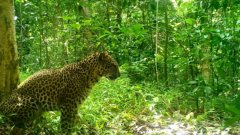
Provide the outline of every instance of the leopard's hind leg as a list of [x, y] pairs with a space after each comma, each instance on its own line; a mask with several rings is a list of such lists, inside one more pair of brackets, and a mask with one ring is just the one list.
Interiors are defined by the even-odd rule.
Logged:
[[40, 113], [40, 109], [36, 100], [33, 98], [29, 96], [22, 95], [14, 93], [10, 97], [3, 101], [0, 105], [0, 113], [1, 113], [8, 118], [9, 118], [9, 120], [13, 122], [15, 126], [19, 127], [23, 127], [27, 125], [25, 124], [30, 124], [36, 116]]

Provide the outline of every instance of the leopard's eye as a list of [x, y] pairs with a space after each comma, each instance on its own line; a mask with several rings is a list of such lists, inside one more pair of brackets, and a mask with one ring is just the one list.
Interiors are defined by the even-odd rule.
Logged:
[[107, 74], [109, 74], [108, 78], [112, 80], [115, 80], [118, 76], [119, 78], [120, 74], [118, 66], [114, 64], [112, 64], [109, 68], [109, 73]]

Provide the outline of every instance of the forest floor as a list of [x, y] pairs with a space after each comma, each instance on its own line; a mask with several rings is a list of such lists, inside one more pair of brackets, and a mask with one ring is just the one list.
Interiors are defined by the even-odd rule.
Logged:
[[217, 121], [205, 121], [207, 120], [199, 121], [198, 120], [193, 118], [193, 113], [191, 113], [186, 116], [184, 116], [176, 112], [174, 117], [165, 118], [167, 117], [162, 115], [157, 114], [153, 115], [153, 121], [149, 122], [143, 120], [139, 120], [135, 122], [132, 127], [135, 134], [138, 135], [240, 135], [240, 124], [238, 124], [232, 127], [223, 128], [221, 122]]
[[[225, 128], [224, 129], [220, 121], [215, 121], [217, 120], [211, 121], [207, 121], [206, 119], [202, 120], [198, 120], [195, 118], [193, 113], [189, 113], [189, 114], [185, 116], [177, 112], [176, 112], [171, 116], [167, 117], [163, 115], [159, 114], [156, 113], [151, 116], [147, 115], [140, 115], [133, 119], [128, 124], [120, 122], [120, 120], [117, 124], [116, 121], [110, 125], [109, 126], [108, 124], [109, 128], [104, 130], [109, 130], [109, 129], [113, 131], [112, 134], [136, 135], [240, 135], [240, 123], [238, 123], [234, 126]], [[0, 126], [0, 135], [6, 135], [12, 133], [10, 134], [17, 135], [30, 135], [34, 134], [30, 128], [28, 131], [24, 131], [19, 129], [12, 131], [11, 130], [13, 129], [5, 128]], [[59, 134], [57, 130], [53, 132], [48, 131], [43, 128], [42, 127], [42, 131], [37, 133], [40, 135], [57, 134], [55, 133]], [[101, 135], [101, 133], [95, 132], [89, 132], [85, 133], [77, 133], [73, 135], [85, 134], [87, 135], [91, 134], [96, 135]], [[55, 115], [53, 112], [51, 115]], [[25, 133], [29, 132], [29, 134]]]
[[[159, 95], [159, 90], [152, 88], [152, 84], [146, 85], [133, 85], [129, 83], [129, 79], [123, 77], [114, 82], [110, 82], [106, 79], [102, 79], [100, 85], [95, 86], [90, 96], [79, 109], [79, 118], [74, 135], [82, 134], [85, 135], [91, 134], [96, 135], [144, 135], [240, 135], [240, 122], [239, 122], [233, 126], [224, 128], [224, 121], [215, 112], [212, 119], [206, 114], [202, 114], [197, 116], [191, 112], [187, 114], [182, 114], [178, 111], [169, 110], [164, 107], [164, 102], [175, 102], [171, 100], [167, 97], [175, 98], [174, 91], [168, 91], [168, 93], [163, 92]], [[28, 130], [34, 134], [45, 135], [60, 135], [60, 127], [59, 123], [60, 119], [60, 112], [51, 112], [44, 115], [45, 119], [41, 119], [41, 122], [34, 127]], [[8, 132], [12, 129], [10, 127], [6, 132], [1, 131], [1, 124], [0, 126], [0, 135]]]

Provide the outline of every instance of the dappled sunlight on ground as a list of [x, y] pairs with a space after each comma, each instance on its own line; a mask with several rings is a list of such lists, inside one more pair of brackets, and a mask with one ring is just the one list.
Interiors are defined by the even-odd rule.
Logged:
[[133, 127], [134, 133], [138, 135], [236, 135], [240, 133], [240, 125], [237, 126], [239, 127], [231, 127], [223, 129], [221, 125], [216, 122], [212, 121], [207, 121], [197, 122], [197, 120], [193, 118], [187, 120], [189, 116], [182, 116], [178, 113], [178, 118], [171, 117], [166, 117], [158, 114], [154, 114], [153, 117], [153, 121], [149, 122], [140, 120], [136, 122], [136, 123]]

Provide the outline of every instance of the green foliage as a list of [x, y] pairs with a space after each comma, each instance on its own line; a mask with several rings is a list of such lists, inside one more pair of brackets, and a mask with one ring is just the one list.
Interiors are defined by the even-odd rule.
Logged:
[[240, 108], [237, 108], [234, 106], [225, 105], [226, 110], [234, 114], [235, 116], [230, 118], [230, 119], [226, 121], [226, 126], [229, 126], [235, 123], [235, 122], [240, 120]]
[[143, 93], [149, 93], [152, 89], [148, 86], [138, 85], [140, 84], [131, 86], [128, 78], [124, 74], [121, 78], [113, 82], [109, 82], [107, 79], [102, 79], [99, 84], [93, 90], [90, 96], [79, 110], [80, 112], [80, 119], [81, 121], [79, 125], [86, 125], [81, 127], [81, 128], [85, 127], [89, 128], [86, 130], [92, 130], [91, 127], [101, 134], [109, 133], [112, 134], [120, 134], [131, 133], [130, 124], [137, 118], [135, 117], [144, 113], [151, 113], [148, 112], [152, 99], [146, 99], [146, 95]]
[[128, 76], [131, 80], [132, 83], [137, 83], [135, 82], [140, 83], [144, 81], [144, 80], [151, 81], [155, 80], [155, 76], [151, 76], [155, 73], [149, 69], [153, 68], [151, 69], [153, 69], [154, 62], [153, 61], [146, 58], [145, 59], [127, 64], [122, 65], [122, 68], [125, 69]]
[[[59, 67], [82, 58], [87, 54], [97, 50], [107, 50], [115, 57], [122, 69], [123, 77], [113, 83], [103, 80], [95, 88], [92, 94], [80, 109], [80, 120], [76, 130], [82, 133], [131, 134], [130, 128], [133, 121], [137, 119], [143, 114], [149, 115], [155, 111], [170, 115], [177, 111], [183, 114], [196, 113], [199, 120], [213, 119], [222, 120], [230, 119], [227, 126], [237, 121], [239, 117], [238, 99], [239, 95], [240, 57], [240, 33], [240, 4], [238, 0], [191, 0], [187, 1], [179, 0], [173, 1], [167, 0], [159, 1], [159, 13], [156, 13], [156, 0], [145, 0], [141, 1], [133, 0], [81, 1], [70, 1], [65, 0], [51, 1], [36, 1], [16, 0], [15, 5], [17, 18], [16, 23], [18, 47], [20, 62], [20, 70], [27, 75], [22, 74], [21, 80], [39, 69], [53, 67]], [[58, 130], [53, 123], [51, 128], [54, 132]], [[47, 116], [47, 121], [58, 118]], [[156, 79], [157, 75], [158, 70], [159, 83]], [[169, 75], [166, 81], [164, 75]], [[156, 42], [156, 35], [160, 36]], [[166, 17], [169, 21], [166, 26]]]
[[[94, 87], [90, 95], [86, 101], [79, 107], [79, 113], [76, 126], [74, 129], [78, 134], [132, 134], [131, 128], [136, 120], [141, 119], [136, 116], [143, 116], [147, 119], [151, 120], [151, 115], [158, 110], [156, 110], [155, 106], [160, 106], [158, 97], [159, 91], [154, 87], [150, 84], [138, 84], [132, 85], [126, 73], [122, 69], [122, 76], [115, 81], [110, 81], [106, 78], [102, 78], [100, 82]], [[60, 128], [59, 130], [60, 112], [48, 112], [34, 122], [34, 127], [27, 129], [29, 133], [37, 134], [41, 133], [50, 134], [59, 134]]]

